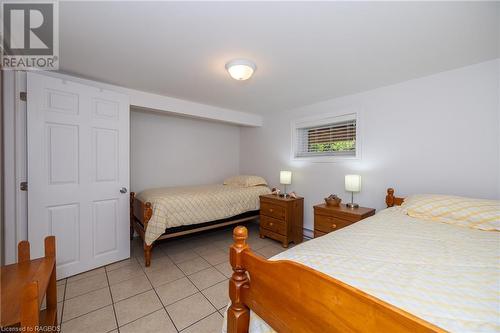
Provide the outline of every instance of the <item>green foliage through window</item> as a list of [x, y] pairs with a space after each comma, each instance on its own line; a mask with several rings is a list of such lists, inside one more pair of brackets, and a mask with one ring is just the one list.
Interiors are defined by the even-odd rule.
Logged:
[[355, 140], [346, 140], [342, 141], [337, 141], [318, 143], [309, 144], [308, 151], [311, 152], [334, 152], [351, 151], [355, 150]]

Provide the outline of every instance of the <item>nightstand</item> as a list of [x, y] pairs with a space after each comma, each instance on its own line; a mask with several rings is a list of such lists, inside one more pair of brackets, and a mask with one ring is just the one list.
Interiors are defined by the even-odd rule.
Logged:
[[347, 208], [346, 205], [342, 204], [338, 207], [332, 207], [325, 204], [314, 205], [314, 236], [315, 238], [326, 234], [330, 232], [338, 230], [375, 214], [375, 209], [363, 207], [355, 208]]
[[268, 237], [280, 241], [285, 249], [291, 241], [297, 244], [301, 243], [303, 239], [303, 204], [304, 200], [302, 197], [292, 198], [286, 198], [275, 195], [260, 195], [260, 238]]

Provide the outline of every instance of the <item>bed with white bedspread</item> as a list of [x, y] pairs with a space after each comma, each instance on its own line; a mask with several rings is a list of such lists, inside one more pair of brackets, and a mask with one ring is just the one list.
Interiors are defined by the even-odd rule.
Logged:
[[[418, 219], [408, 216], [402, 207], [393, 207], [383, 210], [374, 216], [337, 231], [304, 243], [275, 256], [271, 260], [285, 259], [303, 264], [337, 279], [391, 304], [448, 331], [457, 332], [500, 332], [500, 232], [479, 230], [456, 225]], [[260, 318], [251, 311], [249, 333], [275, 332]], [[226, 319], [222, 330], [226, 331]]]

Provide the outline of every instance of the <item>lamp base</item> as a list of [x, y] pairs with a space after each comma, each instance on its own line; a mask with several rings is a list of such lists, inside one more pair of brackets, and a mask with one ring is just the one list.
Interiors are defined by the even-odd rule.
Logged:
[[356, 209], [354, 208], [359, 208], [359, 205], [356, 203], [347, 203], [346, 206], [347, 208]]

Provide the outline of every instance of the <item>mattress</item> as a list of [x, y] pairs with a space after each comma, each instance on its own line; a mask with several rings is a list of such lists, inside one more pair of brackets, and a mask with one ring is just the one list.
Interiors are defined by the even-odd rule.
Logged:
[[250, 211], [259, 209], [260, 200], [258, 196], [270, 193], [270, 189], [265, 186], [242, 187], [227, 185], [205, 185], [203, 186], [177, 187], [151, 189], [143, 191], [135, 197], [144, 202], [148, 201], [152, 204], [153, 214], [146, 229], [145, 240], [146, 244], [150, 245], [169, 228], [208, 222], [228, 218]]
[[[295, 261], [318, 270], [419, 317], [446, 330], [454, 332], [500, 332], [500, 232], [485, 231], [459, 226], [412, 218], [402, 213], [400, 206], [381, 211], [372, 217], [335, 232], [304, 243], [275, 256], [271, 260], [285, 259]], [[252, 312], [250, 322], [250, 333], [274, 332], [262, 319]]]

